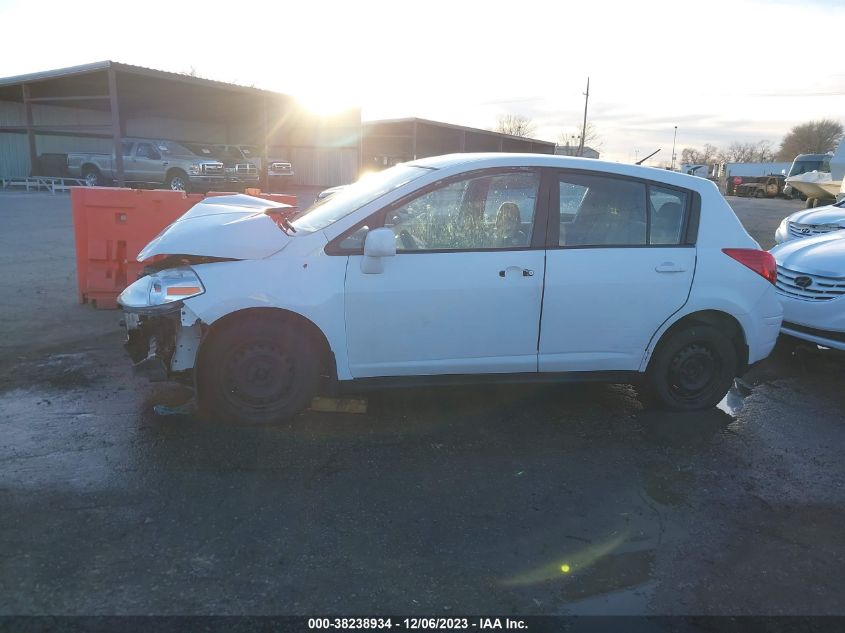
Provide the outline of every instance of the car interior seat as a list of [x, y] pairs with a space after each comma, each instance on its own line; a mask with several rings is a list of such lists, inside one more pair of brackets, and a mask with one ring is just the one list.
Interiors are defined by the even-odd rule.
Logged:
[[651, 238], [650, 243], [655, 244], [677, 244], [680, 240], [680, 234], [682, 214], [682, 208], [680, 204], [675, 202], [666, 202], [659, 207], [652, 217], [651, 228]]
[[575, 218], [568, 228], [566, 234], [566, 245], [585, 245], [644, 244], [646, 231], [645, 214], [641, 203], [619, 196], [591, 189], [587, 194]]

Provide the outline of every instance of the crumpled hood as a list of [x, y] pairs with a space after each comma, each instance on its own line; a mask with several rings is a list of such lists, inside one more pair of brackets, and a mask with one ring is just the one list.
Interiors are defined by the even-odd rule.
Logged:
[[264, 211], [276, 208], [280, 209], [293, 208], [289, 205], [240, 194], [207, 198], [190, 209], [156, 236], [136, 257], [139, 262], [157, 255], [191, 255], [232, 259], [258, 259], [269, 256], [285, 247], [291, 239]]
[[831, 277], [840, 277], [845, 278], [845, 231], [837, 231], [810, 238], [787, 241], [773, 248], [770, 252], [775, 257], [777, 264], [794, 271]]
[[826, 206], [803, 210], [790, 215], [788, 219], [790, 221], [802, 224], [820, 225], [829, 224], [835, 224], [845, 226], [845, 207], [839, 207], [832, 205], [826, 205]]

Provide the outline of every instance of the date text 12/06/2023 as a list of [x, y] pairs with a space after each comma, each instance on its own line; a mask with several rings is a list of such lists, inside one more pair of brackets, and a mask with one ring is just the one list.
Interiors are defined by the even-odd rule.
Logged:
[[489, 618], [466, 618], [462, 617], [438, 618], [433, 617], [393, 618], [373, 617], [375, 618], [308, 618], [308, 630], [332, 629], [363, 630], [394, 629], [420, 630], [465, 629], [494, 630], [523, 630], [528, 628], [524, 620], [518, 619], [493, 617]]

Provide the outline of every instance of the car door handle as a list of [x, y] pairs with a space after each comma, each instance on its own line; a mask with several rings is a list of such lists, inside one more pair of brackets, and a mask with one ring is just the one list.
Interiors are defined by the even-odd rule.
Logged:
[[655, 267], [655, 271], [659, 273], [670, 273], [685, 272], [685, 268], [672, 262], [665, 262]]
[[521, 269], [515, 266], [511, 266], [504, 270], [500, 270], [498, 274], [502, 278], [506, 277], [507, 273], [512, 270], [517, 271], [521, 271], [522, 277], [530, 277], [534, 275], [534, 271], [529, 269]]

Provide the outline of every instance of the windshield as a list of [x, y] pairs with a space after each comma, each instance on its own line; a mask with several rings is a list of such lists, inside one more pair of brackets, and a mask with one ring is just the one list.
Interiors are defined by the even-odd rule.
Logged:
[[211, 146], [192, 144], [186, 146], [190, 151], [198, 156], [205, 158], [212, 159], [218, 159], [217, 151]]
[[790, 170], [788, 176], [792, 176], [799, 175], [804, 173], [818, 170], [823, 171], [824, 161], [818, 160], [813, 160], [811, 161], [795, 161]]
[[196, 154], [181, 144], [171, 141], [160, 141], [155, 145], [162, 151], [164, 151], [174, 156], [186, 156], [190, 157]]
[[383, 195], [431, 171], [432, 168], [400, 164], [384, 171], [369, 175], [331, 195], [318, 201], [291, 222], [297, 231], [313, 232], [323, 229]]
[[259, 157], [261, 153], [257, 147], [251, 146], [245, 146], [243, 145], [238, 147], [243, 153], [245, 157], [250, 158], [254, 158]]

